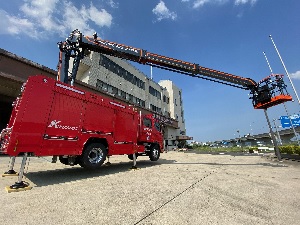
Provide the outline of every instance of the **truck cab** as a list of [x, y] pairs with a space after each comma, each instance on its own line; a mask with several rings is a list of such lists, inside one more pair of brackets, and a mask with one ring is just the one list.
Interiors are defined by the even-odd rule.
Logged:
[[140, 115], [140, 126], [138, 138], [138, 142], [146, 143], [153, 145], [153, 143], [156, 143], [158, 145], [160, 153], [161, 152], [163, 152], [163, 143], [162, 126], [161, 122], [158, 119], [154, 118], [153, 114], [147, 114], [145, 115]]

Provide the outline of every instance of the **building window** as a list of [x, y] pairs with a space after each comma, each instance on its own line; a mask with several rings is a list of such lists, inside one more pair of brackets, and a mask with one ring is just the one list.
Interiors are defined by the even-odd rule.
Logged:
[[180, 90], [179, 92], [179, 102], [181, 106], [182, 104], [182, 95]]
[[129, 101], [132, 102], [133, 102], [133, 95], [129, 94]]
[[108, 83], [107, 85], [106, 83], [99, 80], [97, 80], [96, 84], [96, 88], [103, 91], [107, 91], [108, 87]]
[[123, 91], [121, 91], [121, 97], [124, 99], [126, 99], [126, 93]]
[[161, 99], [161, 93], [151, 86], [149, 86], [149, 93], [154, 96], [158, 98], [160, 101]]
[[96, 83], [96, 88], [99, 90], [107, 92], [126, 100], [127, 100], [132, 103], [139, 106], [144, 107], [145, 107], [145, 101], [134, 96], [121, 90], [106, 83], [98, 79]]
[[104, 67], [117, 75], [128, 81], [142, 89], [145, 90], [145, 82], [144, 82], [119, 65], [114, 62], [107, 57], [101, 54], [100, 55], [99, 65]]
[[167, 102], [165, 103], [169, 104], [169, 98], [164, 95], [163, 96], [163, 102]]
[[161, 108], [158, 107], [152, 104], [150, 104], [150, 109], [155, 112], [157, 112], [161, 114], [162, 112]]
[[118, 91], [118, 89], [114, 87], [112, 87], [112, 94], [117, 95]]
[[108, 90], [106, 91], [112, 94], [113, 92], [113, 87], [110, 85], [108, 85]]

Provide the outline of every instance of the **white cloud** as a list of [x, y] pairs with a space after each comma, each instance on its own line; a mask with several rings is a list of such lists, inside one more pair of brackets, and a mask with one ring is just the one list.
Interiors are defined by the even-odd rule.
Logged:
[[210, 3], [211, 4], [222, 4], [228, 2], [228, 0], [194, 0], [193, 3], [193, 8], [199, 8], [206, 4]]
[[104, 9], [99, 10], [95, 7], [92, 4], [88, 10], [89, 15], [89, 19], [91, 20], [100, 27], [101, 27], [105, 26], [110, 27], [112, 22], [112, 18], [111, 14], [110, 14]]
[[82, 33], [90, 35], [96, 31], [90, 27], [90, 21], [94, 22], [98, 27], [102, 27], [105, 26], [110, 27], [112, 22], [112, 16], [104, 9], [99, 10], [91, 4], [89, 8], [88, 8], [84, 5], [79, 9], [74, 6], [73, 3], [69, 2], [65, 2], [65, 9], [63, 17], [64, 21], [64, 27], [71, 31], [71, 30], [76, 29], [74, 28], [79, 29]]
[[20, 11], [22, 11], [25, 18], [26, 18], [35, 24], [36, 29], [37, 33], [43, 31], [43, 30], [47, 31], [62, 32], [64, 28], [63, 27], [62, 25], [57, 22], [53, 14], [57, 11], [56, 7], [59, 0], [25, 0], [23, 5], [20, 7]]
[[180, 0], [183, 2], [192, 2], [193, 8], [199, 8], [207, 4], [224, 4], [228, 2], [233, 1], [235, 5], [240, 5], [250, 3], [252, 5], [256, 3], [258, 1], [256, 0]]
[[291, 73], [289, 74], [292, 79], [300, 79], [300, 71], [296, 71], [295, 73]]
[[193, 7], [194, 8], [198, 8], [202, 6], [207, 3], [212, 2], [211, 0], [196, 0], [195, 2], [194, 0]]
[[114, 8], [118, 8], [118, 3], [116, 3], [112, 0], [108, 0], [107, 3], [110, 7]]
[[[105, 26], [110, 27], [113, 19], [112, 15], [104, 9], [100, 9], [94, 6], [91, 2], [89, 6], [82, 4], [81, 7], [77, 7], [70, 1], [66, 0], [62, 1], [58, 0], [23, 0], [23, 4], [20, 6], [19, 13], [15, 15], [9, 15], [5, 10], [0, 10], [0, 34], [26, 35], [37, 39], [43, 35], [56, 34], [64, 36], [74, 29], [78, 29], [85, 34], [91, 35], [94, 31], [91, 26], [100, 28]], [[111, 7], [116, 5], [113, 0], [108, 0], [107, 2]]]
[[177, 14], [175, 12], [171, 12], [166, 6], [164, 2], [161, 0], [152, 11], [157, 17], [157, 20], [160, 21], [163, 19], [168, 19], [175, 20], [177, 18]]
[[21, 11], [25, 13], [24, 14], [30, 17], [37, 18], [41, 18], [46, 17], [51, 15], [55, 9], [56, 3], [57, 5], [58, 0], [26, 0], [23, 2], [25, 2], [20, 8]]
[[235, 5], [238, 5], [250, 3], [252, 5], [253, 5], [258, 1], [256, 0], [235, 0]]
[[34, 23], [29, 20], [25, 18], [21, 18], [23, 19], [14, 16], [10, 16], [6, 11], [2, 10], [0, 10], [0, 34], [7, 34], [14, 35], [18, 35], [22, 33], [26, 33], [26, 35], [36, 38], [37, 37], [37, 33], [34, 27]]
[[71, 31], [75, 29], [77, 29], [81, 31], [82, 33], [87, 34], [92, 34], [94, 31], [87, 22], [88, 18], [88, 15], [86, 11], [85, 13], [85, 8], [78, 9], [70, 2], [65, 2], [64, 7], [65, 9], [63, 13], [63, 25], [65, 29]]

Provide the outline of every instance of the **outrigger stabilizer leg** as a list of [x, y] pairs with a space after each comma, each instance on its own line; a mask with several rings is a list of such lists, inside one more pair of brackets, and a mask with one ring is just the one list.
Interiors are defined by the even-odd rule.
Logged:
[[29, 190], [33, 187], [30, 187], [28, 183], [23, 181], [22, 180], [24, 173], [24, 171], [27, 159], [27, 153], [24, 153], [24, 154], [21, 165], [20, 170], [19, 176], [18, 177], [18, 181], [14, 184], [5, 188], [6, 189], [8, 193], [13, 192], [23, 191], [25, 190]]
[[106, 163], [107, 166], [111, 165], [111, 161], [110, 163], [109, 160], [110, 156], [107, 156], [107, 160], [108, 160]]
[[11, 157], [10, 166], [8, 171], [3, 174], [2, 173], [2, 177], [9, 176], [18, 176], [18, 173], [12, 168], [14, 168], [15, 160], [16, 160], [16, 156], [12, 156], [14, 157]]
[[136, 170], [137, 169], [136, 162], [136, 153], [133, 153], [133, 167], [132, 165], [131, 169]]

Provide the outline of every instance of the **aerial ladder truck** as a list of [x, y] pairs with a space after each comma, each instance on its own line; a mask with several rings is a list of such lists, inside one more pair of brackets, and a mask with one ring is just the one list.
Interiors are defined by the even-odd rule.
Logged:
[[22, 181], [26, 161], [28, 154], [34, 156], [52, 156], [59, 157], [60, 162], [67, 165], [74, 165], [78, 164], [84, 168], [93, 169], [99, 168], [109, 156], [127, 154], [134, 162], [133, 168], [136, 168], [135, 160], [138, 155], [147, 155], [153, 161], [158, 160], [163, 150], [163, 136], [161, 126], [162, 121], [158, 121], [153, 115], [142, 115], [135, 107], [111, 100], [99, 95], [74, 87], [80, 61], [91, 51], [116, 57], [146, 65], [149, 65], [174, 72], [223, 84], [250, 91], [250, 98], [255, 109], [265, 109], [293, 99], [287, 92], [282, 75], [272, 74], [259, 82], [250, 79], [204, 67], [197, 64], [149, 52], [145, 50], [100, 39], [96, 33], [91, 36], [85, 36], [78, 30], [74, 30], [66, 40], [58, 43], [60, 52], [59, 59], [57, 81], [40, 75], [30, 77], [23, 86], [21, 96], [15, 101], [11, 117], [7, 127], [1, 133], [1, 153], [12, 156], [9, 174], [15, 174], [13, 168], [16, 156], [23, 155], [18, 181], [7, 189], [11, 190], [26, 189], [28, 184]]

